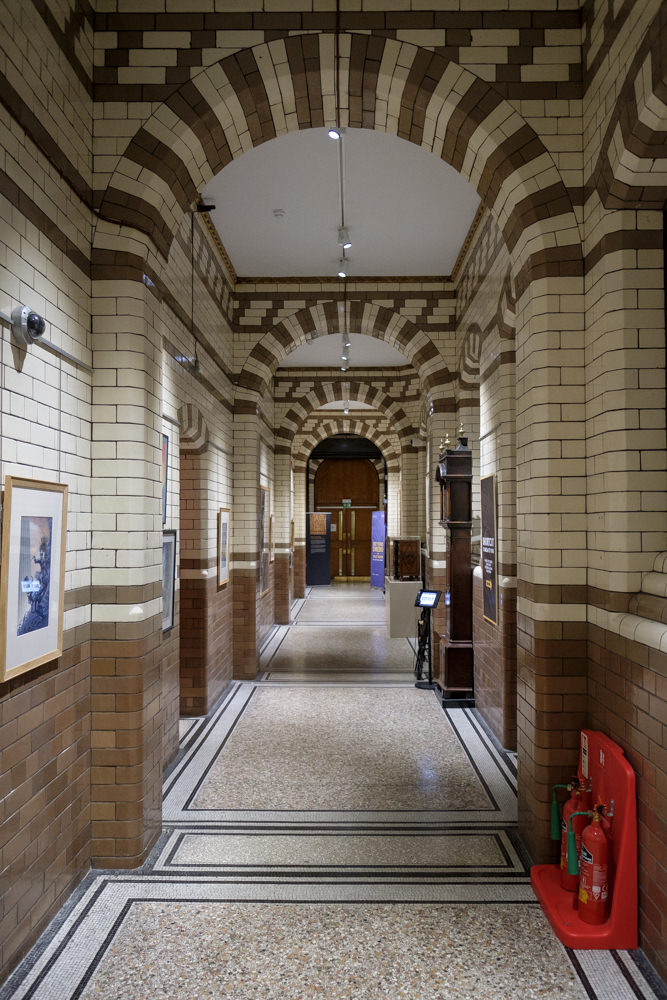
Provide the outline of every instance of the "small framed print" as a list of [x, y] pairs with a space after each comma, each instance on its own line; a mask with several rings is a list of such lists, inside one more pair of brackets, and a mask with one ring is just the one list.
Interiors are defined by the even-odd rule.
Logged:
[[260, 596], [264, 596], [269, 590], [269, 540], [270, 524], [269, 520], [270, 502], [270, 490], [266, 487], [260, 486], [258, 521], [259, 561], [259, 582]]
[[217, 537], [218, 543], [218, 558], [217, 562], [218, 568], [218, 586], [224, 586], [229, 580], [230, 550], [230, 510], [227, 508], [220, 508], [218, 514], [218, 533]]
[[175, 530], [168, 530], [163, 532], [162, 558], [162, 597], [163, 601], [162, 620], [162, 631], [167, 633], [174, 625], [176, 554], [176, 538], [177, 534]]
[[168, 477], [169, 438], [166, 434], [162, 434], [161, 467], [162, 497], [162, 525], [166, 524], [167, 518]]
[[68, 487], [62, 484], [6, 476], [2, 536], [2, 561], [0, 578], [1, 680], [7, 680], [62, 655]]

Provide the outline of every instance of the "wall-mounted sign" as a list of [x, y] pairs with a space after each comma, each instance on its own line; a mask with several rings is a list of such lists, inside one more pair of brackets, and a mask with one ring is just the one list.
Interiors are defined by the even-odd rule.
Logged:
[[481, 478], [481, 509], [482, 555], [483, 604], [483, 618], [492, 624], [497, 625], [497, 568], [496, 545], [496, 502], [495, 475], [488, 475]]
[[351, 499], [349, 498], [345, 498], [341, 500], [341, 503], [343, 508], [350, 508], [351, 506]]

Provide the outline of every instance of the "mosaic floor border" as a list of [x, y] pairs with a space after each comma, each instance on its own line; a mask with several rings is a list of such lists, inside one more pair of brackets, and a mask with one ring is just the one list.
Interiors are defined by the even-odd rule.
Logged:
[[469, 711], [465, 709], [450, 709], [443, 718], [443, 725], [449, 722], [480, 781], [489, 800], [489, 808], [481, 810], [417, 810], [413, 811], [351, 810], [238, 810], [192, 809], [190, 803], [259, 685], [249, 682], [238, 682], [224, 699], [205, 728], [169, 775], [164, 787], [163, 818], [166, 825], [214, 822], [238, 822], [241, 818], [245, 823], [274, 822], [336, 824], [341, 822], [368, 823], [395, 823], [399, 815], [402, 823], [422, 826], [425, 821], [442, 824], [463, 822], [469, 826], [511, 824], [516, 822], [516, 795], [513, 775], [501, 755]]
[[[445, 904], [482, 906], [500, 903], [504, 906], [539, 907], [528, 885], [496, 886], [391, 886], [300, 884], [236, 884], [195, 877], [165, 879], [142, 875], [98, 874], [87, 879], [74, 896], [70, 905], [0, 991], [0, 1000], [75, 1000], [80, 997], [93, 972], [108, 950], [135, 903], [155, 901], [160, 903], [177, 902], [290, 904], [345, 903], [386, 904], [412, 902], [436, 905]], [[640, 952], [572, 952], [564, 948], [587, 996], [593, 1000], [663, 1000], [665, 993]]]

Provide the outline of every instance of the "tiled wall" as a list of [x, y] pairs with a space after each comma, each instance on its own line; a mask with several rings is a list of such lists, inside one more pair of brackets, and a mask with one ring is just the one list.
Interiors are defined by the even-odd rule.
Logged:
[[[255, 677], [260, 643], [303, 585], [305, 480], [287, 465], [309, 445], [306, 420], [323, 387], [320, 373], [275, 372], [277, 363], [309, 336], [337, 329], [338, 282], [238, 278], [192, 206], [210, 177], [241, 152], [286, 131], [333, 122], [333, 11], [261, 10], [261, 0], [234, 11], [154, 11], [155, 3], [46, 3], [0, 10], [5, 45], [0, 102], [0, 288], [3, 311], [22, 301], [45, 313], [49, 337], [80, 361], [74, 364], [35, 347], [19, 353], [3, 325], [1, 457], [3, 471], [55, 479], [70, 485], [64, 657], [2, 687], [2, 860], [9, 884], [1, 902], [3, 969], [15, 962], [89, 862], [131, 867], [143, 858], [160, 830], [161, 767], [175, 750], [179, 661], [191, 683], [193, 712], [209, 706], [232, 676]], [[499, 553], [506, 616], [495, 633], [478, 623], [481, 707], [498, 734], [510, 743], [514, 577], [516, 606], [521, 831], [536, 857], [546, 853], [550, 786], [572, 765], [579, 725], [598, 724], [625, 745], [640, 776], [641, 943], [664, 974], [658, 884], [664, 879], [663, 665], [652, 630], [625, 636], [627, 612], [665, 541], [664, 326], [661, 214], [667, 187], [657, 136], [663, 132], [665, 11], [659, 1], [558, 0], [546, 11], [519, 0], [479, 0], [462, 10], [412, 10], [410, 0], [393, 0], [391, 12], [363, 0], [341, 14], [342, 124], [388, 131], [442, 157], [481, 191], [486, 208], [452, 278], [350, 282], [349, 325], [391, 343], [407, 355], [410, 371], [363, 373], [355, 398], [371, 401], [393, 424], [385, 442], [400, 475], [402, 530], [428, 539], [428, 580], [442, 581], [445, 551], [434, 472], [440, 441], [462, 418], [474, 446], [475, 468], [499, 476]], [[167, 526], [179, 530], [180, 586], [174, 630], [162, 636], [160, 441], [165, 426], [173, 441]], [[274, 587], [259, 597], [257, 512], [260, 483], [270, 487], [276, 549]], [[217, 509], [233, 508], [232, 578], [222, 589], [215, 582]], [[297, 542], [289, 578], [289, 530], [294, 516]]]
[[92, 20], [74, 13], [74, 4], [62, 3], [58, 17], [71, 42], [61, 50], [48, 23], [33, 4], [4, 5], [0, 18], [4, 37], [12, 40], [2, 64], [0, 179], [0, 310], [8, 313], [17, 304], [26, 304], [47, 318], [46, 337], [64, 348], [84, 365], [62, 359], [41, 347], [21, 348], [12, 343], [8, 326], [2, 325], [0, 432], [1, 473], [67, 484], [68, 506], [63, 657], [0, 685], [0, 845], [3, 882], [0, 903], [0, 969], [17, 961], [90, 864], [91, 844], [91, 708], [102, 695], [90, 679], [91, 633], [91, 584], [91, 408], [90, 271], [92, 143]]

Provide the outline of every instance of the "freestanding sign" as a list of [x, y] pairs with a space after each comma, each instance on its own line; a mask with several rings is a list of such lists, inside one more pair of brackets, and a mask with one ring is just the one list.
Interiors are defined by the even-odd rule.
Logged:
[[306, 585], [327, 585], [331, 583], [330, 551], [330, 513], [322, 512], [309, 512], [306, 516]]
[[384, 587], [385, 564], [385, 515], [383, 511], [373, 511], [372, 518], [371, 538], [372, 542], [371, 551], [371, 587]]
[[491, 474], [481, 478], [481, 511], [482, 545], [483, 610], [484, 619], [497, 626], [497, 569], [496, 546], [496, 507], [495, 476]]

